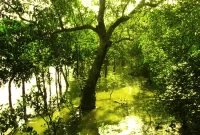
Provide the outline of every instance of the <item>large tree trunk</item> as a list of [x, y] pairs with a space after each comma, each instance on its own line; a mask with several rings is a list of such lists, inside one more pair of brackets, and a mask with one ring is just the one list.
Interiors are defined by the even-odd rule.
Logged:
[[95, 109], [96, 100], [95, 89], [97, 81], [99, 77], [102, 65], [106, 55], [108, 49], [111, 44], [111, 42], [107, 40], [104, 40], [100, 38], [100, 43], [95, 60], [93, 63], [92, 67], [89, 74], [89, 78], [87, 79], [85, 87], [83, 89], [82, 93], [82, 97], [80, 106], [81, 110], [87, 111], [90, 110]]

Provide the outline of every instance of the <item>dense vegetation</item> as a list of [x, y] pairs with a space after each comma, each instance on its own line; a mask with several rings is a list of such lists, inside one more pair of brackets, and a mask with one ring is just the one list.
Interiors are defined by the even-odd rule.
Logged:
[[[148, 113], [154, 113], [155, 110], [159, 112], [159, 115], [166, 114], [174, 118], [170, 126], [181, 124], [180, 134], [198, 134], [200, 118], [200, 34], [200, 2], [193, 0], [176, 0], [172, 1], [164, 0], [151, 0], [147, 1], [143, 0], [139, 2], [134, 0], [101, 0], [93, 2], [88, 6], [84, 2], [77, 0], [40, 0], [36, 1], [28, 0], [10, 0], [12, 1], [1, 0], [0, 7], [0, 87], [8, 83], [8, 105], [1, 105], [0, 118], [0, 134], [12, 129], [12, 133], [24, 133], [37, 134], [32, 127], [27, 124], [32, 117], [41, 117], [46, 122], [46, 134], [70, 134], [69, 128], [74, 128], [72, 122], [80, 122], [80, 119], [96, 108], [96, 92], [104, 90], [109, 92], [110, 100], [115, 88], [122, 88], [134, 78], [143, 76], [147, 80], [141, 85], [142, 89], [147, 89], [153, 93], [155, 97], [150, 106], [143, 107]], [[22, 87], [22, 98], [18, 101], [17, 105], [13, 105], [12, 100], [12, 86], [13, 82], [18, 87]], [[66, 114], [71, 118], [70, 123], [66, 126], [67, 120], [56, 115], [57, 110], [63, 112], [64, 108], [68, 110]], [[36, 84], [32, 87], [31, 92], [26, 93], [26, 83], [30, 82], [34, 77]], [[34, 114], [27, 114], [27, 107], [33, 108]], [[55, 76], [50, 73], [52, 66], [55, 70]], [[22, 120], [24, 120], [23, 126], [17, 123]], [[77, 108], [77, 99], [81, 99]], [[56, 95], [51, 94], [53, 90], [56, 91]], [[68, 80], [73, 77], [72, 81]], [[158, 124], [155, 128], [159, 128]]]

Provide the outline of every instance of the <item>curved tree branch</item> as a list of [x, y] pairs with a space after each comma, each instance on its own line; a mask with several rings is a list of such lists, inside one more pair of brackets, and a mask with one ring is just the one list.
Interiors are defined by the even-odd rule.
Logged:
[[123, 16], [119, 18], [109, 27], [109, 28], [107, 32], [107, 36], [110, 38], [112, 34], [116, 27], [120, 25], [120, 24], [129, 20], [131, 18], [128, 16]]
[[52, 34], [55, 34], [63, 32], [70, 32], [84, 30], [89, 29], [97, 33], [97, 29], [90, 25], [86, 24], [86, 25], [79, 26], [72, 28], [62, 28], [64, 29], [54, 31]]

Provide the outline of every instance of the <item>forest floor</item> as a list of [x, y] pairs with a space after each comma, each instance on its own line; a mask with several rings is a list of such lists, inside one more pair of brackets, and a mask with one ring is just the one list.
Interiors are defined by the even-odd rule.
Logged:
[[[56, 112], [55, 115], [62, 117], [68, 122], [70, 123], [68, 129], [68, 134], [73, 135], [77, 135], [75, 134], [82, 135], [146, 135], [144, 134], [152, 135], [156, 134], [161, 135], [173, 135], [178, 134], [178, 130], [180, 126], [178, 123], [174, 129], [170, 128], [169, 126], [173, 118], [166, 114], [162, 114], [154, 108], [155, 94], [154, 90], [143, 89], [139, 86], [135, 84], [131, 85], [128, 85], [121, 88], [111, 90], [107, 91], [97, 91], [96, 96], [97, 100], [96, 105], [96, 109], [88, 113], [81, 118], [77, 121], [72, 122], [69, 113], [69, 109], [67, 108], [62, 109], [60, 112]], [[28, 125], [33, 127], [40, 135], [42, 135], [46, 127], [44, 126], [45, 122], [40, 118], [36, 118], [31, 123], [30, 121]], [[77, 98], [73, 100], [73, 104], [78, 107], [80, 99]]]

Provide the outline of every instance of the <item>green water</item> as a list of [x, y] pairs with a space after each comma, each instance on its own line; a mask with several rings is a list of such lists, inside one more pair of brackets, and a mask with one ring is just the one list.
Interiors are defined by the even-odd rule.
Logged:
[[[141, 90], [140, 86], [129, 86], [113, 90], [113, 93], [111, 90], [106, 92], [102, 91], [96, 93], [97, 102], [96, 103], [96, 109], [88, 113], [78, 121], [71, 125], [68, 129], [68, 134], [73, 135], [77, 135], [75, 134], [82, 135], [135, 135], [152, 134], [156, 132], [160, 134], [169, 134], [165, 131], [169, 126], [163, 124], [164, 129], [159, 131], [155, 131], [156, 122], [155, 122], [158, 116], [160, 119], [160, 116], [152, 115], [148, 110], [149, 106], [154, 99], [154, 92], [146, 90]], [[27, 124], [33, 127], [37, 131], [39, 135], [43, 135], [45, 130], [46, 130], [47, 126], [43, 126], [45, 123], [43, 119], [39, 118], [35, 118]], [[69, 109], [65, 108], [59, 112], [55, 112], [54, 115], [65, 119], [66, 122], [70, 120]], [[75, 98], [73, 102], [75, 106], [79, 106], [79, 98]], [[169, 117], [165, 119], [170, 119]], [[59, 134], [64, 134], [63, 132]]]

